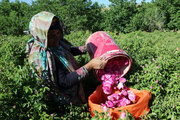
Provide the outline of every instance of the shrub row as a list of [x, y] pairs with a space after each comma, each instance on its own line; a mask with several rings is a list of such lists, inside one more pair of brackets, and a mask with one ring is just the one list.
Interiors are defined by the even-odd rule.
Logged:
[[[142, 90], [151, 90], [152, 98], [149, 104], [151, 111], [147, 116], [148, 119], [178, 119], [180, 111], [180, 62], [179, 64], [180, 58], [180, 34], [177, 32], [163, 32], [157, 31], [150, 33], [138, 31], [127, 34], [121, 34], [117, 35], [116, 33], [106, 31], [110, 34], [110, 35], [116, 42], [122, 50], [126, 51], [132, 58], [132, 66], [130, 70], [125, 77], [127, 80], [127, 86], [137, 89]], [[46, 98], [45, 92], [48, 88], [42, 85], [42, 81], [31, 76], [31, 74], [25, 53], [25, 45], [30, 36], [18, 36], [20, 37], [0, 35], [0, 79], [1, 77], [0, 86], [0, 119], [75, 119], [91, 119], [88, 110], [88, 105], [86, 104], [81, 107], [73, 106], [75, 105], [65, 106], [58, 106], [54, 105], [52, 101]], [[76, 46], [84, 45], [86, 40], [92, 32], [86, 31], [78, 31], [65, 36], [66, 40], [67, 39]], [[87, 79], [83, 81], [83, 83], [86, 95], [87, 98], [96, 88], [99, 83], [93, 75], [93, 72], [91, 72]], [[88, 62], [90, 58], [88, 54], [84, 55], [78, 56], [76, 58], [80, 65], [81, 66]]]

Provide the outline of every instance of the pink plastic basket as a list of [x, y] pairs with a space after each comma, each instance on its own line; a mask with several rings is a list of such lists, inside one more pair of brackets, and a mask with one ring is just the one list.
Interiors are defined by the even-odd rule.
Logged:
[[[112, 66], [109, 68], [105, 67], [106, 71], [108, 69], [111, 69], [111, 71], [118, 71], [122, 78], [127, 72], [128, 72], [131, 66], [132, 62], [131, 58], [128, 55], [125, 51], [121, 50], [112, 38], [106, 32], [102, 31], [98, 31], [89, 36], [89, 37], [86, 42], [87, 48], [88, 48], [88, 52], [91, 58], [102, 57], [104, 58], [102, 59], [107, 59], [108, 61], [106, 66]], [[103, 70], [95, 70], [96, 76], [98, 80], [101, 80], [101, 75], [103, 74]]]

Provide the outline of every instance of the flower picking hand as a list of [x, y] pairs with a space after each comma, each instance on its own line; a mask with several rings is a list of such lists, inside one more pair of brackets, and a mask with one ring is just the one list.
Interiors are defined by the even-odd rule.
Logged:
[[104, 69], [105, 66], [107, 62], [107, 60], [104, 60], [100, 57], [96, 58], [93, 59], [84, 66], [89, 72], [91, 69]]

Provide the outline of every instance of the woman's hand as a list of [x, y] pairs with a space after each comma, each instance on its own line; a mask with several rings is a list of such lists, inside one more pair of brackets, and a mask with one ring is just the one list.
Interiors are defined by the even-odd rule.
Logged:
[[89, 72], [91, 69], [104, 69], [105, 66], [107, 62], [107, 60], [104, 60], [100, 57], [96, 58], [93, 59], [84, 66]]

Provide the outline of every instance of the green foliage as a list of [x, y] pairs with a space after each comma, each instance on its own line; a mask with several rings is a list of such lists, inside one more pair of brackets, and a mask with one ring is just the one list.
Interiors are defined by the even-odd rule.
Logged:
[[37, 118], [38, 114], [41, 110], [46, 108], [46, 105], [42, 102], [40, 103], [38, 102], [45, 98], [43, 96], [45, 88], [45, 87], [36, 86], [38, 81], [40, 84], [40, 81], [36, 79], [29, 76], [30, 73], [29, 68], [27, 61], [28, 60], [24, 60], [24, 51], [25, 39], [28, 39], [28, 37], [24, 37], [20, 38], [16, 37], [12, 37], [2, 36], [1, 39], [1, 43], [0, 50], [1, 48], [0, 61], [1, 61], [0, 68], [1, 72], [0, 73], [1, 78], [0, 89], [1, 90], [0, 101], [1, 102], [0, 107], [3, 111], [0, 111], [0, 119], [14, 118], [15, 119], [27, 119], [29, 115], [30, 117], [32, 114], [34, 118]]
[[[88, 105], [86, 104], [80, 107], [72, 105], [68, 106], [58, 106], [48, 97], [46, 93], [49, 89], [43, 85], [42, 81], [32, 76], [31, 75], [25, 53], [25, 45], [30, 36], [21, 36], [24, 30], [28, 30], [28, 25], [30, 20], [33, 15], [41, 11], [47, 11], [52, 12], [58, 16], [62, 21], [64, 31], [71, 34], [64, 37], [76, 46], [84, 45], [87, 39], [92, 32], [99, 30], [113, 31], [115, 32], [108, 32], [118, 45], [132, 57], [132, 67], [125, 77], [128, 79], [127, 85], [130, 87], [141, 90], [151, 90], [152, 98], [149, 104], [151, 111], [145, 118], [150, 119], [178, 119], [180, 111], [180, 68], [179, 64], [180, 58], [180, 34], [177, 32], [161, 32], [155, 30], [163, 30], [168, 29], [176, 31], [180, 30], [180, 17], [179, 0], [157, 0], [154, 2], [148, 3], [136, 4], [135, 0], [111, 0], [112, 4], [108, 8], [101, 6], [96, 3], [92, 4], [91, 0], [36, 0], [30, 5], [24, 2], [9, 2], [9, 0], [1, 0], [0, 5], [0, 33], [2, 33], [0, 37], [0, 94], [0, 119], [38, 119], [42, 120], [47, 119], [51, 120], [56, 119], [90, 119], [90, 115], [88, 111]], [[94, 91], [100, 82], [97, 81], [92, 70], [87, 78], [83, 83], [87, 99], [90, 94]], [[86, 55], [76, 56], [76, 58], [80, 66], [85, 64], [91, 59], [87, 53]], [[97, 113], [95, 119], [99, 119], [99, 115], [104, 119], [106, 119], [108, 113]], [[137, 31], [135, 30], [155, 31], [151, 33]], [[132, 118], [130, 114], [127, 114], [128, 118]], [[15, 36], [5, 36], [7, 35], [17, 35]], [[120, 34], [123, 32], [129, 34]]]
[[180, 107], [179, 106], [180, 101], [178, 100], [180, 95], [179, 93], [180, 87], [179, 88], [180, 82], [180, 70], [179, 64], [180, 58], [179, 59], [180, 51], [179, 47], [180, 39], [179, 33], [165, 33], [157, 31], [148, 34], [143, 32], [137, 32], [131, 33], [127, 35], [120, 35], [119, 40], [120, 46], [123, 50], [127, 50], [127, 53], [133, 58], [133, 63], [131, 69], [127, 75], [129, 79], [129, 85], [134, 88], [143, 90], [143, 89], [147, 90], [151, 89], [152, 97], [150, 104], [150, 108], [152, 112], [148, 115], [149, 120], [153, 118], [156, 119], [178, 119]]
[[[116, 33], [108, 32], [122, 50], [126, 51], [131, 57], [133, 61], [130, 71], [126, 74], [125, 78], [127, 78], [127, 86], [140, 90], [151, 90], [152, 98], [149, 103], [151, 111], [146, 117], [148, 119], [178, 119], [180, 111], [180, 68], [179, 64], [180, 58], [180, 34], [177, 32], [164, 32], [156, 31], [152, 33], [138, 31], [132, 33], [116, 35]], [[0, 86], [0, 119], [70, 119], [90, 119], [90, 114], [88, 111], [88, 105], [86, 104], [78, 107], [73, 105], [67, 106], [57, 106], [45, 93], [50, 89], [45, 86], [43, 86], [42, 81], [31, 76], [28, 63], [24, 53], [25, 51], [25, 43], [31, 36], [20, 36], [18, 37], [2, 35], [0, 37], [0, 79], [1, 77]], [[87, 31], [78, 31], [64, 37], [77, 46], [84, 45], [91, 32]], [[87, 79], [83, 81], [83, 83], [87, 99], [90, 94], [94, 91], [99, 83], [92, 73], [91, 71]], [[90, 59], [89, 55], [88, 54], [75, 57], [81, 66], [87, 63]], [[102, 115], [106, 115], [103, 112]], [[125, 115], [127, 116], [132, 117], [129, 115]], [[99, 117], [95, 117], [94, 119]]]
[[0, 33], [8, 35], [14, 35], [18, 36], [23, 34], [23, 31], [28, 29], [28, 25], [31, 18], [33, 16], [39, 12], [44, 11], [48, 11], [53, 13], [59, 17], [61, 21], [64, 31], [64, 33], [68, 34], [71, 32], [82, 30], [88, 30], [94, 32], [100, 30], [112, 31], [127, 33], [132, 32], [138, 30], [148, 31], [161, 30], [163, 31], [168, 30], [178, 31], [180, 27], [180, 22], [179, 24], [180, 18], [180, 5], [179, 0], [159, 0], [153, 1], [149, 3], [141, 2], [143, 3], [136, 3], [136, 0], [110, 0], [111, 4], [109, 7], [102, 6], [97, 3], [92, 4], [91, 0], [40, 0], [32, 1], [32, 4], [30, 5], [24, 2], [19, 2], [18, 0], [14, 2], [9, 2], [9, 0], [2, 0], [0, 3]]
[[90, 120], [111, 120], [112, 119], [108, 111], [99, 113], [96, 111], [92, 112], [96, 115]]
[[23, 2], [21, 3], [18, 1], [14, 2], [16, 3], [11, 3], [8, 1], [1, 1], [0, 4], [1, 8], [0, 6], [0, 17], [1, 15], [0, 19], [1, 23], [0, 21], [0, 33], [11, 35], [19, 35], [23, 34], [23, 30], [26, 30], [29, 22], [30, 21], [29, 14], [30, 16], [31, 5], [30, 7], [27, 3]]
[[179, 14], [180, 8], [180, 4], [179, 0], [156, 0], [155, 3], [156, 5], [160, 7], [160, 10], [165, 14], [166, 22], [165, 20], [165, 25], [167, 25], [167, 27], [171, 30], [179, 30], [180, 26], [179, 21], [180, 19]]
[[138, 12], [133, 18], [131, 22], [133, 27], [134, 26], [137, 29], [135, 30], [141, 29], [139, 30], [149, 31], [160, 30], [164, 30], [165, 26], [165, 16], [164, 14], [159, 7], [156, 6], [152, 3], [143, 3], [143, 4], [138, 6]]
[[33, 77], [31, 71], [30, 72], [29, 67], [25, 54], [25, 48], [26, 43], [30, 37], [31, 36], [23, 36], [15, 37], [11, 36], [1, 35], [0, 40], [0, 75], [1, 79], [0, 84], [0, 119], [33, 119], [31, 120], [38, 119], [42, 120], [46, 119], [50, 120], [57, 119], [64, 119], [68, 118], [71, 119], [75, 118], [80, 119], [85, 119], [90, 117], [88, 112], [88, 108], [87, 104], [77, 107], [79, 106], [58, 106], [48, 97], [47, 92], [49, 88], [43, 85], [43, 81]]
[[1, 1], [0, 4], [1, 8], [0, 9], [0, 16], [1, 14], [0, 21], [1, 21], [0, 26], [0, 32], [7, 35], [22, 35], [24, 30], [27, 30], [29, 22], [32, 16], [42, 11], [48, 11], [53, 13], [60, 18], [65, 34], [69, 34], [71, 30], [72, 32], [80, 30], [88, 30], [95, 31], [99, 30], [99, 24], [101, 20], [101, 8], [102, 7], [97, 4], [98, 3], [92, 4], [92, 2], [88, 0], [37, 0], [32, 2], [32, 5], [29, 5], [24, 2], [15, 1], [17, 2]]
[[104, 22], [102, 22], [102, 28], [108, 31], [114, 31], [123, 32], [128, 33], [126, 32], [131, 32], [130, 28], [129, 27], [130, 22], [132, 18], [136, 13], [136, 2], [133, 0], [130, 1], [126, 0], [111, 0], [112, 4], [109, 9], [108, 9], [103, 12]]
[[60, 18], [60, 21], [61, 19], [63, 23], [67, 33], [71, 30], [75, 31], [84, 29], [83, 25], [87, 22], [87, 18], [85, 14], [86, 9], [91, 7], [91, 2], [89, 2], [81, 0], [52, 0], [54, 1], [49, 0], [43, 1], [45, 0], [37, 0], [32, 3], [32, 6], [33, 8], [36, 12], [37, 13], [41, 11], [47, 11], [52, 12]]

